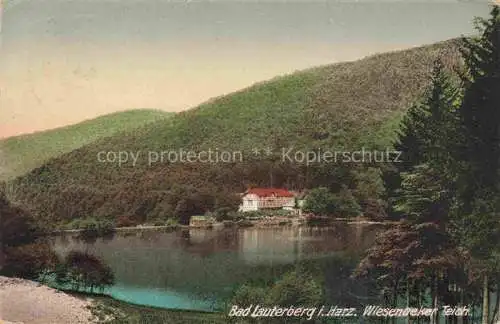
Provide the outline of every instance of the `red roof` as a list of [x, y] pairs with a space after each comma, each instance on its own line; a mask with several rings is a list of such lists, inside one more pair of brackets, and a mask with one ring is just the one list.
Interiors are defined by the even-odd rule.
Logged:
[[254, 194], [260, 197], [268, 197], [272, 196], [281, 197], [294, 197], [293, 193], [285, 189], [277, 188], [252, 188], [248, 190], [247, 190], [246, 194]]

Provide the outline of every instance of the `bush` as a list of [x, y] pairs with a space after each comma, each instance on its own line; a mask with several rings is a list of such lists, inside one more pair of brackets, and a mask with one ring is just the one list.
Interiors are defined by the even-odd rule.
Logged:
[[3, 191], [0, 190], [0, 265], [1, 273], [5, 275], [21, 277], [31, 279], [37, 279], [41, 273], [52, 270], [57, 263], [57, 257], [47, 242], [39, 239], [43, 234], [39, 227], [35, 225], [32, 215], [21, 208], [8, 201]]
[[231, 192], [223, 191], [215, 196], [215, 200], [214, 209], [216, 211], [222, 209], [226, 209], [227, 212], [236, 211], [237, 211], [242, 201], [241, 197], [239, 194], [235, 194]]
[[63, 263], [59, 265], [56, 271], [56, 281], [59, 283], [67, 283], [71, 284], [73, 290], [78, 290], [81, 288], [86, 289], [90, 289], [91, 294], [95, 288], [102, 291], [107, 286], [113, 285], [115, 280], [114, 275], [111, 268], [104, 263], [101, 259], [89, 254], [77, 251], [71, 251], [66, 257]]
[[173, 218], [164, 219], [160, 218], [158, 218], [151, 221], [143, 225], [156, 226], [177, 226], [178, 224], [178, 220]]
[[165, 225], [168, 226], [178, 226], [179, 224], [178, 220], [173, 218], [169, 218], [165, 221]]
[[382, 221], [387, 219], [388, 217], [385, 206], [383, 201], [376, 199], [368, 199], [364, 202], [363, 207], [363, 215], [369, 219], [371, 220], [378, 221]]
[[139, 223], [133, 218], [129, 216], [121, 216], [117, 218], [116, 223], [116, 227], [133, 227], [138, 225]]
[[352, 194], [350, 190], [346, 188], [342, 188], [339, 193], [334, 196], [334, 203], [336, 207], [336, 212], [343, 217], [355, 217], [361, 215], [361, 208]]
[[0, 192], [0, 235], [2, 247], [11, 246], [17, 246], [34, 242], [37, 230], [32, 215], [21, 208], [12, 204], [2, 192]]
[[306, 199], [303, 208], [305, 212], [323, 216], [328, 216], [353, 217], [361, 214], [361, 208], [352, 194], [350, 190], [344, 187], [337, 193], [334, 194], [324, 187], [320, 187], [311, 190]]
[[262, 218], [266, 216], [267, 216], [266, 212], [265, 212], [261, 210], [256, 210], [258, 211], [249, 211], [240, 213], [245, 217], [242, 218], [253, 219]]
[[319, 187], [311, 190], [305, 200], [303, 209], [305, 212], [310, 213], [317, 215], [326, 215], [330, 216], [335, 214], [337, 202], [334, 195], [325, 187]]
[[155, 219], [154, 221], [153, 219], [151, 223], [148, 223], [148, 225], [155, 226], [165, 226], [165, 220], [161, 219]]
[[268, 215], [271, 216], [276, 216], [287, 217], [293, 215], [292, 212], [292, 211], [284, 209], [277, 209], [279, 210], [268, 211]]
[[[285, 307], [293, 305], [308, 306], [316, 306], [322, 304], [324, 298], [322, 287], [313, 277], [309, 272], [295, 270], [287, 273], [270, 287], [256, 287], [245, 284], [238, 289], [233, 296], [229, 305], [237, 305], [243, 308], [253, 305], [259, 305], [278, 306]], [[246, 318], [240, 323], [281, 323], [283, 318], [277, 318], [273, 319], [269, 318], [259, 319]], [[299, 322], [303, 323], [306, 318], [288, 318], [287, 323]], [[227, 318], [230, 321], [235, 319]]]
[[232, 209], [228, 207], [221, 207], [223, 208], [219, 208], [213, 213], [216, 221], [219, 222], [221, 222], [225, 220], [231, 220], [231, 215]]
[[64, 225], [63, 226], [64, 229], [71, 230], [77, 230], [82, 228], [81, 222], [82, 224], [83, 219], [78, 218], [72, 220], [68, 223]]
[[296, 270], [286, 274], [278, 281], [274, 285], [269, 291], [267, 298], [269, 304], [287, 306], [291, 305], [312, 306], [320, 304], [323, 296], [323, 291], [321, 286], [314, 279], [310, 273]]
[[77, 229], [81, 230], [80, 235], [85, 238], [103, 236], [115, 233], [115, 224], [113, 221], [106, 219], [98, 220], [93, 218], [84, 219], [76, 220], [72, 221], [69, 225], [73, 229]]
[[265, 303], [267, 296], [267, 292], [265, 288], [259, 287], [255, 287], [245, 284], [236, 291], [231, 301], [231, 305], [237, 305], [241, 307], [247, 307], [251, 305], [257, 305]]
[[233, 220], [235, 221], [245, 219], [260, 219], [266, 217], [271, 217], [278, 216], [287, 217], [292, 215], [292, 212], [288, 210], [280, 209], [272, 209], [268, 210], [261, 210], [253, 211], [239, 212], [235, 212], [229, 213], [227, 219], [229, 220]]
[[233, 221], [237, 221], [244, 218], [245, 217], [244, 213], [236, 211], [232, 211], [229, 215], [228, 214], [229, 220]]
[[9, 247], [5, 249], [5, 264], [2, 270], [2, 274], [9, 276], [13, 276], [31, 279], [38, 279], [42, 273], [50, 272], [54, 270], [58, 262], [58, 259], [55, 253], [51, 249], [51, 247], [48, 243], [42, 242], [33, 243], [14, 247]]

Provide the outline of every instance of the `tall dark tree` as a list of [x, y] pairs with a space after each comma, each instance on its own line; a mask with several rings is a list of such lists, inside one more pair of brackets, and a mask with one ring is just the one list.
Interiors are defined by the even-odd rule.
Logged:
[[448, 136], [450, 118], [459, 97], [459, 91], [457, 87], [453, 85], [443, 66], [442, 62], [438, 59], [435, 63], [432, 73], [430, 86], [424, 95], [422, 101], [411, 107], [403, 118], [395, 145], [396, 149], [402, 152], [402, 157], [403, 163], [396, 165], [400, 171], [408, 171], [413, 166], [428, 160], [430, 156], [435, 152], [429, 152], [429, 148], [435, 147], [434, 151], [438, 148], [438, 143], [444, 140]]
[[[394, 306], [401, 292], [406, 292], [408, 306], [412, 303], [422, 304], [424, 292], [430, 289], [433, 307], [438, 307], [439, 301], [443, 299], [443, 279], [459, 258], [459, 253], [455, 250], [451, 239], [446, 230], [447, 217], [451, 205], [454, 190], [448, 186], [453, 176], [447, 172], [451, 158], [448, 152], [454, 139], [453, 135], [457, 127], [457, 103], [460, 92], [452, 83], [439, 60], [435, 64], [432, 74], [431, 85], [420, 103], [410, 108], [402, 123], [395, 146], [402, 154], [403, 163], [394, 165], [396, 172], [395, 185], [389, 193], [389, 202], [393, 210], [404, 219], [402, 224], [384, 233], [370, 250], [358, 268], [356, 274], [375, 276]], [[411, 295], [416, 292], [417, 297], [412, 299]], [[437, 315], [432, 321], [438, 322]]]
[[477, 19], [477, 26], [481, 35], [476, 38], [464, 38], [462, 51], [466, 64], [467, 70], [463, 77], [465, 91], [462, 104], [459, 110], [462, 132], [465, 136], [458, 151], [456, 159], [464, 161], [463, 169], [458, 178], [459, 192], [459, 203], [456, 215], [455, 223], [461, 244], [471, 252], [472, 256], [483, 263], [485, 268], [483, 279], [483, 324], [487, 324], [489, 319], [488, 300], [489, 294], [488, 289], [489, 281], [487, 268], [493, 252], [500, 240], [499, 232], [500, 192], [500, 10], [498, 6], [494, 6], [489, 19]]
[[460, 94], [459, 89], [455, 86], [446, 72], [440, 59], [435, 62], [432, 72], [430, 86], [423, 96], [423, 100], [411, 107], [403, 118], [394, 146], [396, 150], [401, 152], [400, 162], [393, 164], [391, 169], [384, 172], [384, 177], [391, 216], [399, 218], [403, 215], [390, 207], [395, 206], [395, 200], [401, 187], [402, 179], [402, 173], [411, 171], [413, 167], [425, 162], [433, 161], [433, 168], [438, 166], [442, 169], [449, 164], [449, 143], [454, 139], [457, 126], [456, 109]]

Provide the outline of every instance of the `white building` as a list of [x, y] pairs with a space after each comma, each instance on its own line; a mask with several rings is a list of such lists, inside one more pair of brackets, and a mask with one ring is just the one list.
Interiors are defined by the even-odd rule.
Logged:
[[294, 210], [295, 206], [295, 195], [291, 192], [285, 189], [273, 188], [253, 188], [248, 190], [243, 194], [242, 203], [239, 208], [239, 211], [254, 211], [266, 209], [281, 209]]

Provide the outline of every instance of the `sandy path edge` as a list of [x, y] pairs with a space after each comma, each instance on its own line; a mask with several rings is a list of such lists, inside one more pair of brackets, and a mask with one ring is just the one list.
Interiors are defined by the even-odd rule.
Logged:
[[43, 324], [79, 324], [96, 323], [88, 307], [92, 304], [92, 299], [88, 298], [84, 299], [78, 298], [57, 290], [40, 284], [36, 282], [17, 278], [11, 278], [0, 276], [0, 324], [2, 319], [4, 323]]

